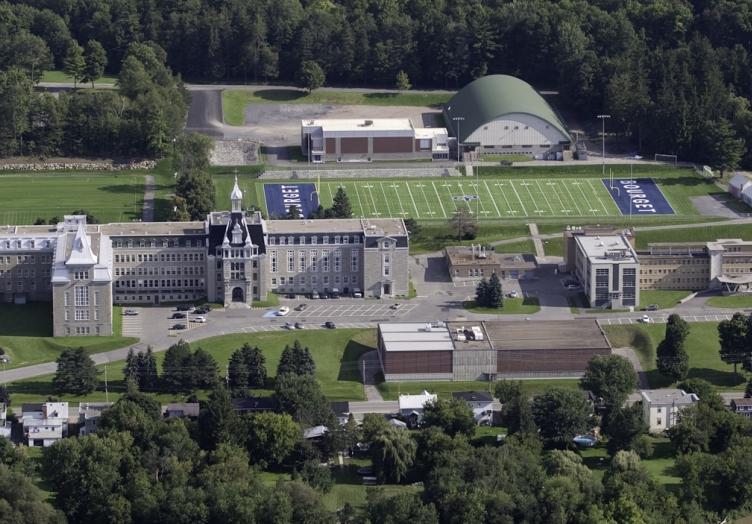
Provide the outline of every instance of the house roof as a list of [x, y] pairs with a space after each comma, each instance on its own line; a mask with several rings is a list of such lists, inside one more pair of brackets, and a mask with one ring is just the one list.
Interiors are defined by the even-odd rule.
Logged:
[[457, 136], [454, 117], [465, 118], [460, 123], [460, 141], [465, 141], [475, 130], [491, 121], [508, 114], [519, 113], [531, 115], [544, 121], [562, 133], [570, 141], [570, 136], [562, 122], [551, 107], [531, 85], [521, 79], [507, 75], [490, 75], [478, 79], [465, 86], [451, 98], [444, 108], [444, 119], [453, 135]]
[[329, 429], [326, 426], [321, 425], [313, 427], [307, 428], [304, 430], [303, 437], [305, 439], [309, 439], [321, 437], [328, 433]]
[[237, 411], [276, 411], [279, 407], [278, 401], [274, 398], [270, 397], [250, 397], [246, 398], [234, 399], [232, 401], [233, 409]]
[[437, 395], [427, 392], [425, 389], [421, 394], [413, 395], [407, 394], [403, 395], [399, 395], [399, 410], [410, 410], [423, 409], [427, 402], [435, 402], [437, 399]]
[[199, 403], [169, 403], [161, 406], [161, 411], [163, 416], [169, 415], [174, 416], [198, 417], [200, 409]]
[[748, 177], [742, 174], [738, 173], [729, 181], [729, 187], [736, 187], [742, 189], [746, 186], [752, 182]]
[[493, 397], [490, 393], [482, 391], [467, 391], [465, 392], [453, 392], [452, 394], [453, 398], [466, 401], [467, 402], [493, 402]]
[[651, 406], [675, 406], [690, 405], [699, 401], [699, 397], [693, 393], [686, 393], [684, 390], [672, 388], [664, 388], [666, 389], [644, 390], [640, 392], [643, 399], [648, 402]]
[[752, 406], [752, 398], [742, 398], [740, 399], [733, 399], [731, 400], [731, 404], [735, 406]]

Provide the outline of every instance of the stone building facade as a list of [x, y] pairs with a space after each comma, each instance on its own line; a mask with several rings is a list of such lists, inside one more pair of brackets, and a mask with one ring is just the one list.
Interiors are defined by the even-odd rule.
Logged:
[[67, 215], [62, 223], [48, 226], [10, 226], [0, 229], [0, 302], [52, 301], [54, 336], [112, 334], [112, 304], [130, 305], [167, 303], [205, 299], [213, 302], [250, 304], [266, 298], [268, 292], [304, 294], [318, 293], [356, 293], [376, 297], [408, 294], [408, 233], [402, 219], [264, 220], [259, 212], [249, 213], [242, 210], [242, 193], [236, 183], [231, 196], [232, 210], [211, 212], [204, 222], [175, 222], [87, 224], [85, 216]]

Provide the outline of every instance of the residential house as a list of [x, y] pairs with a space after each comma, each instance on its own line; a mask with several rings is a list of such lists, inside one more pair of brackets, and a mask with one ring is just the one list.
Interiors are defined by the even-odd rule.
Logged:
[[279, 403], [274, 397], [247, 397], [245, 398], [240, 398], [232, 399], [233, 408], [237, 414], [241, 415], [246, 413], [271, 412], [277, 412], [279, 409]]
[[480, 425], [491, 425], [493, 418], [493, 397], [490, 393], [481, 391], [468, 391], [466, 392], [457, 392], [451, 393], [454, 399], [465, 401], [472, 410], [476, 423]]
[[114, 403], [110, 402], [104, 402], [102, 403], [81, 403], [79, 406], [79, 435], [83, 436], [96, 433], [100, 417], [103, 412], [111, 407]]
[[68, 402], [47, 402], [45, 403], [23, 404], [21, 417], [24, 437], [29, 447], [48, 447], [67, 435], [69, 418]]
[[692, 393], [687, 393], [680, 389], [658, 389], [654, 390], [644, 390], [640, 392], [642, 398], [643, 410], [643, 419], [648, 426], [650, 433], [661, 433], [675, 425], [680, 420], [680, 411], [685, 408], [699, 401], [698, 395]]
[[7, 405], [4, 403], [0, 403], [0, 437], [11, 439], [12, 422], [7, 420]]
[[323, 425], [316, 426], [304, 429], [303, 436], [304, 440], [319, 440], [323, 438], [329, 431], [327, 427]]
[[422, 420], [425, 405], [430, 402], [432, 403], [437, 401], [437, 395], [427, 392], [425, 389], [421, 394], [414, 395], [407, 394], [399, 396], [398, 402], [400, 415], [412, 426], [417, 426]]
[[334, 402], [330, 402], [330, 407], [334, 414], [340, 425], [344, 425], [348, 422], [350, 414], [349, 402], [345, 401], [336, 401]]
[[750, 418], [752, 418], [752, 398], [743, 398], [739, 399], [732, 399], [730, 404], [731, 410], [740, 415]]
[[200, 409], [199, 403], [169, 403], [161, 406], [161, 413], [164, 418], [169, 418], [176, 417], [181, 418], [185, 417], [192, 418], [198, 418]]

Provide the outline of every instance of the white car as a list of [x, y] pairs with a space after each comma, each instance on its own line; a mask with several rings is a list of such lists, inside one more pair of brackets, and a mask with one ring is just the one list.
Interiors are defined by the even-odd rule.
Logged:
[[640, 322], [645, 323], [651, 323], [651, 318], [647, 315], [643, 315], [639, 320]]
[[279, 316], [285, 316], [290, 313], [290, 308], [286, 306], [281, 306], [277, 311], [276, 315]]
[[516, 291], [512, 291], [507, 294], [507, 296], [510, 298], [517, 298], [518, 296], [518, 292]]
[[191, 322], [200, 323], [206, 323], [207, 321], [207, 319], [205, 317], [201, 316], [196, 316], [191, 319]]

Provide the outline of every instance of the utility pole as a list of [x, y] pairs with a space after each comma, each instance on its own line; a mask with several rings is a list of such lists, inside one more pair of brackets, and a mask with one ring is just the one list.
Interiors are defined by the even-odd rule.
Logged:
[[366, 359], [363, 359], [361, 360], [362, 364], [362, 379], [364, 386], [366, 382], [366, 381], [365, 360]]
[[601, 119], [602, 123], [602, 167], [603, 165], [602, 172], [605, 177], [605, 120], [612, 117], [611, 115], [605, 114], [598, 114], [596, 118]]
[[104, 376], [105, 386], [106, 402], [109, 402], [108, 389], [108, 382], [107, 369], [107, 365], [105, 362], [104, 367]]

